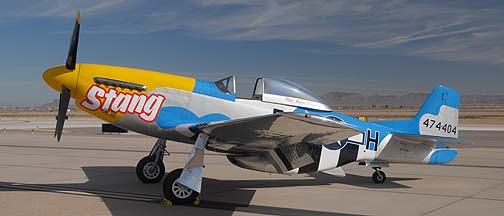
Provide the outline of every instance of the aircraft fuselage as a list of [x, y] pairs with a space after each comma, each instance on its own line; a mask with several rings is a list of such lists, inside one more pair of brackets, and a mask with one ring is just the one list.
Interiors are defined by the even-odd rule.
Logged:
[[[334, 145], [322, 146], [308, 146], [311, 156], [318, 161], [310, 167], [291, 171], [292, 173], [303, 172], [311, 172], [329, 169], [355, 161], [371, 161], [383, 159], [389, 162], [428, 163], [428, 155], [433, 150], [427, 147], [414, 150], [424, 152], [421, 156], [409, 157], [407, 149], [414, 147], [403, 146], [402, 152], [394, 149], [388, 151], [388, 158], [384, 158], [387, 143], [391, 141], [390, 133], [398, 133], [405, 132], [398, 129], [364, 121], [332, 111], [323, 111], [270, 102], [249, 98], [236, 98], [235, 94], [226, 93], [220, 89], [212, 82], [181, 76], [138, 69], [92, 64], [77, 64], [75, 70], [71, 71], [62, 66], [55, 67], [47, 70], [44, 74], [44, 80], [57, 91], [61, 91], [61, 84], [69, 88], [78, 108], [114, 125], [143, 134], [163, 139], [193, 144], [196, 136], [189, 126], [199, 124], [245, 118], [270, 114], [277, 112], [296, 112], [324, 116], [330, 119], [340, 121], [366, 132], [345, 140], [335, 140]], [[262, 170], [251, 165], [248, 161], [254, 161], [258, 158], [246, 158], [234, 157], [229, 160], [240, 166], [251, 169], [268, 172], [273, 171], [266, 168]], [[210, 149], [224, 152], [228, 150], [226, 145], [213, 145], [209, 142]]]

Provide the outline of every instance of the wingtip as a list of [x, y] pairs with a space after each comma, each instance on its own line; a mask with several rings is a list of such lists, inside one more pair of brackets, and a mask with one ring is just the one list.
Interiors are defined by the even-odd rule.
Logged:
[[76, 20], [79, 25], [80, 23], [80, 10], [78, 10], [77, 13]]

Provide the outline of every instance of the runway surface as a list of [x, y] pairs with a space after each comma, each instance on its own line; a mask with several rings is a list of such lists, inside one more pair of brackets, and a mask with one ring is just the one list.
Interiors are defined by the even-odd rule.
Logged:
[[[458, 158], [453, 164], [445, 166], [391, 164], [391, 168], [385, 168], [388, 178], [386, 184], [376, 185], [370, 179], [371, 169], [351, 164], [344, 167], [348, 177], [338, 178], [322, 174], [289, 176], [260, 173], [232, 166], [222, 154], [207, 152], [204, 184], [201, 206], [162, 206], [161, 184], [142, 184], [135, 177], [135, 166], [137, 161], [148, 153], [156, 139], [138, 135], [100, 135], [95, 127], [67, 127], [60, 143], [54, 141], [51, 130], [10, 129], [0, 133], [0, 215], [260, 215], [265, 214], [280, 215], [501, 215], [504, 210], [504, 135], [501, 131], [462, 131], [461, 136], [475, 141], [478, 145], [461, 149]], [[183, 167], [191, 146], [178, 143], [168, 143], [168, 150], [172, 154], [164, 160], [168, 172], [172, 169]]]

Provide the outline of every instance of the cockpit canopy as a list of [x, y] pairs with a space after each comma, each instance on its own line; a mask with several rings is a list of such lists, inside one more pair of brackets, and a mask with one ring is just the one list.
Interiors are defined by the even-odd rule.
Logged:
[[294, 106], [307, 108], [327, 111], [331, 111], [330, 107], [326, 105], [324, 101], [319, 97], [313, 93], [301, 86], [295, 83], [283, 79], [266, 77], [257, 78], [252, 98], [268, 102], [283, 104]]

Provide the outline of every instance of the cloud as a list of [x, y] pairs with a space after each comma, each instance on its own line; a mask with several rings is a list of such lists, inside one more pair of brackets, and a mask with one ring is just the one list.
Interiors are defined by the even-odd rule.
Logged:
[[74, 17], [77, 10], [80, 10], [83, 15], [89, 16], [93, 16], [101, 14], [122, 6], [128, 1], [124, 0], [88, 0], [84, 1], [74, 0], [46, 0], [34, 1], [21, 0], [17, 1], [9, 1], [1, 3], [0, 4], [1, 17], [33, 18], [31, 17]]
[[146, 21], [142, 30], [160, 31], [168, 29], [190, 29], [196, 36], [227, 40], [298, 40], [327, 42], [350, 47], [373, 49], [387, 49], [403, 55], [418, 56], [441, 60], [498, 64], [504, 63], [504, 43], [501, 39], [503, 35], [504, 27], [501, 23], [504, 11], [487, 7], [476, 7], [468, 1], [457, 4], [440, 3], [436, 1], [413, 2], [404, 0], [383, 1], [357, 0], [326, 1], [322, 0], [300, 1], [290, 1], [286, 0], [272, 1], [213, 0], [209, 1], [193, 1], [194, 7], [189, 10], [172, 11], [163, 21], [155, 20], [162, 25]]
[[501, 39], [504, 28], [501, 24], [503, 12], [495, 9], [473, 9], [433, 3], [414, 3], [407, 1], [351, 1], [322, 1], [296, 2], [284, 1], [248, 6], [234, 13], [200, 22], [191, 23], [192, 27], [211, 37], [234, 40], [302, 40], [330, 42], [345, 46], [374, 49], [387, 48], [404, 55], [419, 56], [443, 60], [500, 64], [504, 62], [504, 43]]
[[29, 4], [21, 11], [16, 11], [17, 15], [36, 16], [50, 16], [73, 17], [76, 8], [80, 8], [84, 16], [104, 16], [115, 10], [128, 9], [131, 13], [118, 14], [118, 19], [103, 19], [86, 29], [87, 33], [111, 33], [144, 34], [172, 30], [183, 30], [196, 37], [225, 40], [250, 41], [279, 40], [298, 40], [331, 43], [342, 46], [372, 50], [386, 50], [400, 55], [417, 56], [440, 60], [494, 64], [504, 64], [504, 27], [503, 23], [504, 11], [500, 7], [470, 0], [463, 0], [446, 2], [442, 1], [374, 0], [319, 0], [301, 1], [279, 0], [191, 0], [184, 2], [168, 2], [164, 1], [154, 2], [116, 0], [102, 1], [95, 0], [83, 1], [44, 0], [37, 3]]
[[[491, 8], [482, 8], [466, 7], [463, 3], [459, 5], [439, 3], [435, 1], [412, 2], [403, 0], [387, 1], [325, 1], [314, 0], [310, 1], [264, 1], [246, 5], [242, 5], [234, 12], [223, 15], [185, 23], [188, 26], [209, 37], [232, 40], [303, 40], [329, 42], [351, 47], [374, 49], [391, 49], [400, 54], [443, 60], [500, 64], [504, 63], [504, 43], [501, 39], [503, 35], [504, 27], [501, 23], [504, 11]], [[214, 4], [200, 3], [204, 7], [217, 6], [224, 7], [241, 1], [212, 1]]]

